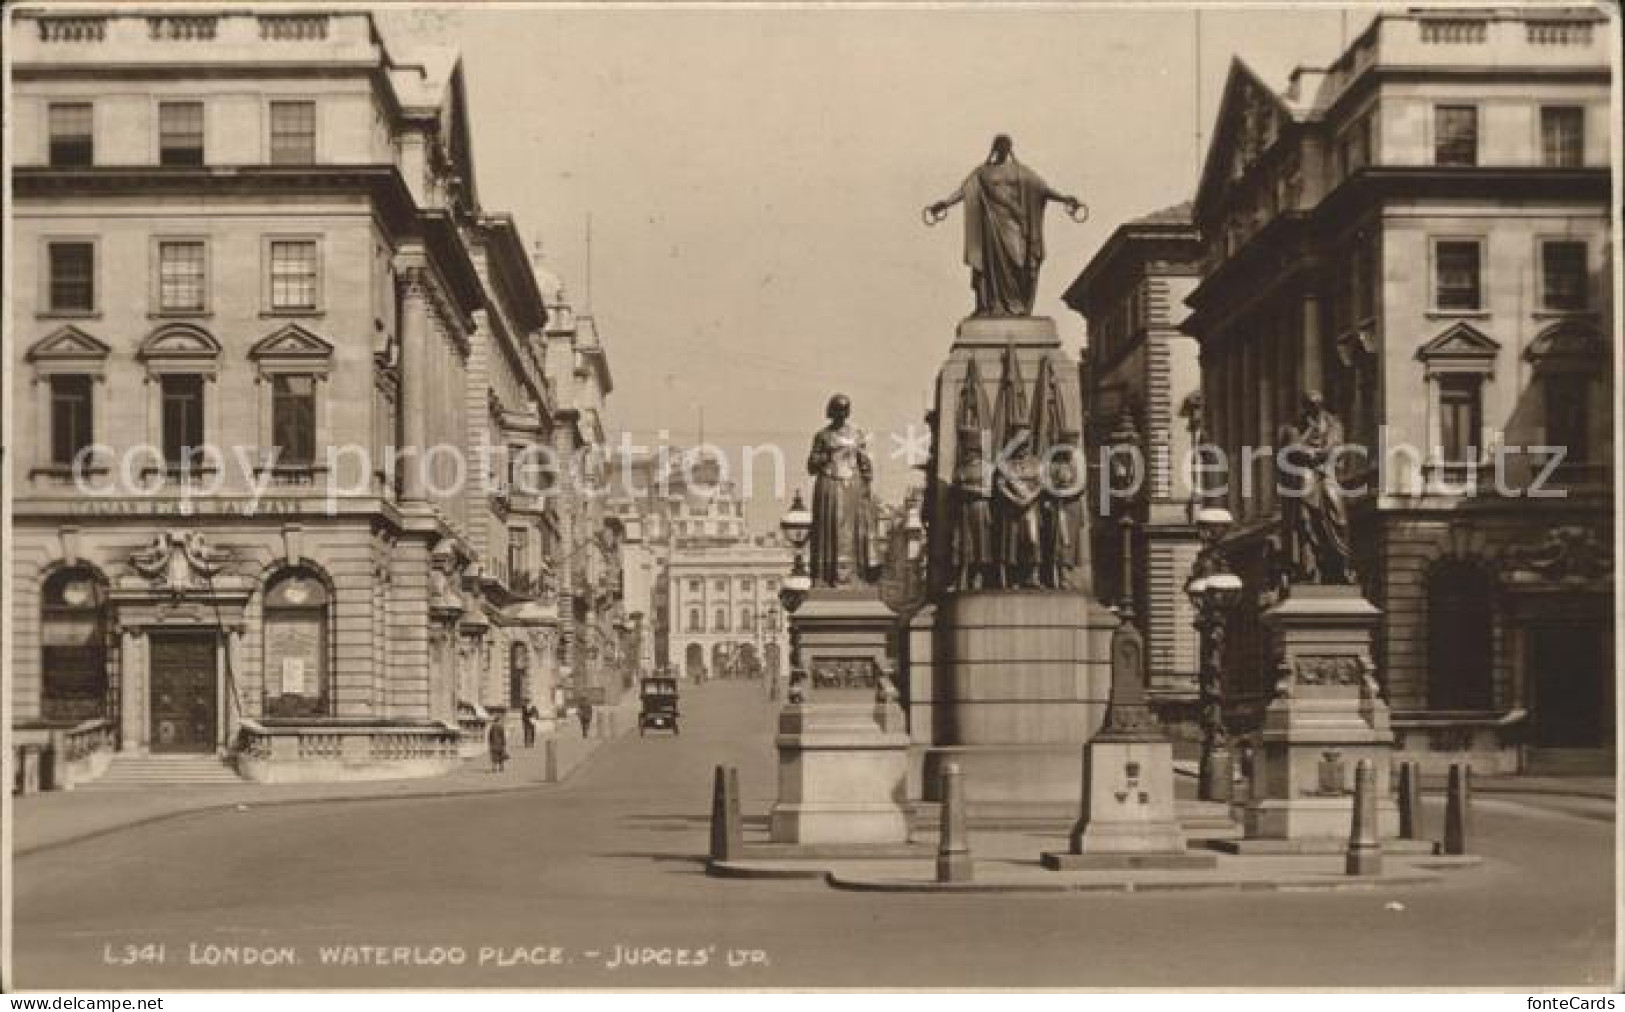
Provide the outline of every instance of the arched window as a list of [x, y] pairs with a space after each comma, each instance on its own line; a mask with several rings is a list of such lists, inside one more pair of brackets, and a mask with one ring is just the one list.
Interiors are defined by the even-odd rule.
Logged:
[[272, 580], [265, 591], [263, 688], [265, 711], [267, 717], [300, 718], [327, 716], [332, 712], [328, 639], [329, 594], [321, 580], [308, 571], [296, 569], [283, 572]]
[[1429, 664], [1428, 703], [1431, 709], [1443, 711], [1487, 710], [1493, 708], [1493, 603], [1490, 577], [1482, 568], [1466, 560], [1445, 560], [1436, 565], [1429, 577], [1427, 627]]
[[72, 567], [51, 575], [43, 589], [41, 636], [42, 685], [41, 716], [46, 720], [79, 721], [106, 716], [108, 693], [108, 631], [106, 590], [95, 572], [86, 567]]

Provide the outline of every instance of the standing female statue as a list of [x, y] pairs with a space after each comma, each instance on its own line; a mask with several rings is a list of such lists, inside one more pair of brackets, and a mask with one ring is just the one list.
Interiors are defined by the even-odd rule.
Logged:
[[829, 400], [825, 413], [830, 423], [815, 436], [808, 459], [808, 472], [814, 479], [810, 557], [810, 576], [815, 585], [836, 586], [874, 582], [874, 571], [879, 562], [878, 537], [871, 494], [872, 468], [867, 433], [849, 422], [851, 407], [849, 398], [838, 393]]
[[1045, 255], [1043, 227], [1044, 208], [1051, 200], [1063, 204], [1076, 221], [1084, 206], [1076, 197], [1054, 190], [1036, 173], [1016, 159], [1010, 137], [1001, 133], [995, 138], [986, 161], [972, 171], [957, 192], [927, 207], [922, 214], [927, 224], [934, 224], [944, 219], [949, 208], [962, 202], [965, 207], [965, 238], [964, 261], [971, 270], [977, 316], [1014, 317], [1031, 315], [1039, 270]]

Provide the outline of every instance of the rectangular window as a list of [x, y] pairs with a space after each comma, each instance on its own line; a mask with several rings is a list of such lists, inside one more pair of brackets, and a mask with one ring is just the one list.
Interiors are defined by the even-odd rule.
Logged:
[[276, 463], [283, 466], [308, 467], [314, 462], [316, 449], [315, 418], [316, 414], [315, 391], [315, 379], [308, 375], [285, 374], [272, 376], [272, 420], [273, 442], [278, 451]]
[[188, 468], [199, 462], [204, 441], [203, 400], [203, 377], [196, 375], [177, 374], [161, 376], [163, 454], [166, 463], [171, 469]]
[[160, 164], [164, 166], [201, 166], [204, 162], [204, 108], [202, 102], [189, 101], [185, 102], [162, 102], [159, 107], [159, 140]]
[[1481, 382], [1478, 376], [1445, 376], [1440, 381], [1441, 438], [1443, 459], [1446, 463], [1461, 464], [1476, 463], [1480, 455], [1480, 436], [1482, 429]]
[[1435, 309], [1446, 312], [1461, 311], [1472, 312], [1482, 309], [1481, 256], [1480, 244], [1476, 241], [1439, 241], [1435, 247]]
[[94, 165], [93, 105], [87, 102], [53, 103], [48, 107], [49, 164], [54, 167], [88, 167]]
[[1589, 461], [1589, 398], [1590, 376], [1582, 372], [1556, 373], [1547, 376], [1544, 385], [1547, 445], [1565, 448], [1564, 464], [1585, 463]]
[[84, 375], [59, 375], [50, 378], [52, 464], [66, 466], [73, 464], [78, 454], [93, 443], [92, 412], [92, 378]]
[[205, 247], [202, 241], [164, 241], [159, 243], [159, 309], [163, 312], [199, 312], [205, 309]]
[[316, 161], [315, 101], [272, 101], [270, 105], [271, 142], [270, 151], [272, 164], [309, 165]]
[[95, 251], [92, 242], [51, 242], [48, 247], [49, 275], [49, 305], [52, 312], [93, 312], [95, 308], [95, 288], [94, 277]]
[[1543, 164], [1548, 167], [1580, 167], [1584, 162], [1584, 108], [1577, 106], [1548, 106], [1541, 109], [1541, 124]]
[[1588, 273], [1586, 243], [1576, 241], [1550, 241], [1541, 244], [1543, 306], [1548, 310], [1556, 312], [1580, 312], [1587, 308]]
[[511, 585], [528, 573], [528, 540], [527, 531], [522, 528], [511, 528], [509, 532], [508, 559], [509, 581]]
[[317, 305], [317, 250], [315, 240], [278, 240], [270, 243], [270, 301], [272, 310], [314, 310]]
[[1435, 164], [1442, 166], [1475, 166], [1478, 161], [1478, 120], [1476, 106], [1443, 105], [1435, 107]]

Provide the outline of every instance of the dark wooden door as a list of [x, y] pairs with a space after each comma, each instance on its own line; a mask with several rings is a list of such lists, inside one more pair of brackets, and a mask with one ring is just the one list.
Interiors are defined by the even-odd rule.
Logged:
[[1531, 691], [1531, 744], [1539, 749], [1594, 749], [1608, 747], [1613, 741], [1613, 684], [1611, 630], [1606, 623], [1579, 623], [1549, 622], [1529, 627], [1527, 675]]
[[216, 636], [211, 633], [156, 633], [151, 636], [150, 670], [151, 676], [151, 726], [150, 746], [153, 752], [209, 752], [215, 750], [218, 726]]

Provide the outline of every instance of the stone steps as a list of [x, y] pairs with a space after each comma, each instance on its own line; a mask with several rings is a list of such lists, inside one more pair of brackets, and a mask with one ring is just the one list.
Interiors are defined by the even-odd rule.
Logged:
[[169, 785], [200, 785], [239, 786], [244, 783], [231, 765], [213, 754], [166, 754], [139, 756], [115, 755], [105, 774], [96, 781], [83, 785], [83, 789], [109, 789]]

